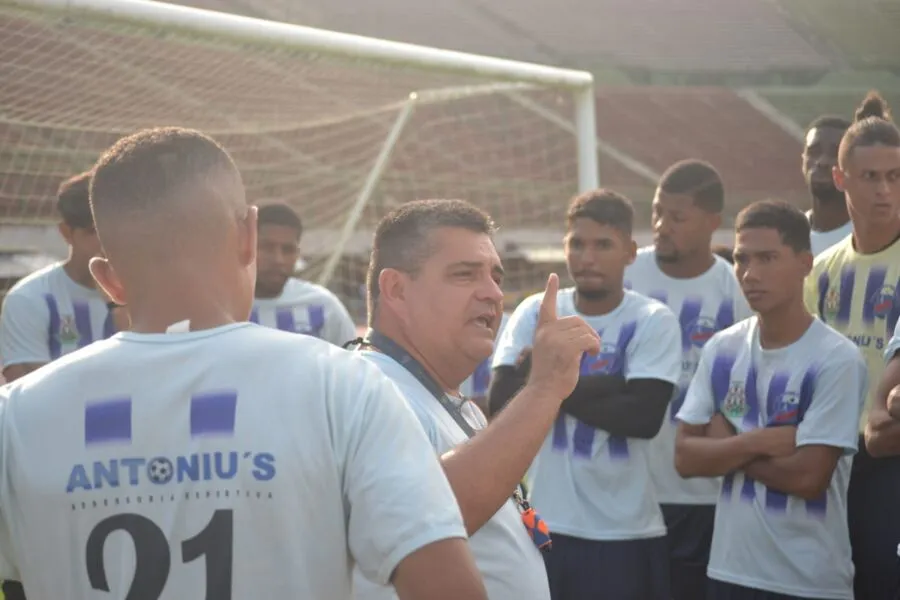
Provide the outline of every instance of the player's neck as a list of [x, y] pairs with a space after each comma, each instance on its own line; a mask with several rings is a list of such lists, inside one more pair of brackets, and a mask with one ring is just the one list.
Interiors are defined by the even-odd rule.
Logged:
[[667, 276], [676, 279], [689, 279], [701, 276], [711, 268], [716, 261], [710, 249], [707, 253], [698, 253], [696, 256], [686, 257], [673, 262], [657, 261], [658, 268]]
[[277, 288], [269, 288], [261, 287], [257, 286], [255, 289], [254, 295], [256, 299], [274, 299], [280, 297], [283, 292], [287, 282], [286, 280], [285, 282], [281, 287]]
[[607, 314], [616, 309], [621, 303], [624, 297], [625, 289], [620, 286], [601, 298], [588, 298], [581, 294], [576, 289], [574, 302], [576, 310], [582, 315], [587, 316], [599, 316]]
[[[189, 331], [201, 331], [235, 323], [245, 319], [236, 319], [234, 307], [223, 299], [233, 296], [216, 289], [205, 288], [195, 285], [168, 287], [160, 285], [156, 287], [150, 286], [142, 290], [135, 290], [129, 296], [128, 308], [131, 319], [131, 331], [138, 333], [164, 333], [175, 323], [189, 322]], [[175, 288], [178, 293], [170, 293]]]
[[850, 219], [845, 201], [837, 202], [830, 200], [825, 202], [813, 196], [813, 207], [811, 213], [811, 227], [813, 231], [820, 232], [830, 232], [846, 225]]
[[900, 215], [881, 222], [853, 222], [853, 242], [855, 250], [861, 254], [873, 254], [881, 251], [892, 245], [900, 236]]
[[758, 315], [759, 331], [759, 342], [763, 349], [776, 349], [791, 345], [803, 336], [814, 319], [805, 308], [801, 298], [797, 300], [768, 313]]
[[385, 319], [376, 320], [373, 328], [400, 346], [413, 358], [422, 365], [425, 370], [440, 386], [447, 394], [458, 395], [459, 385], [475, 370], [476, 364], [465, 374], [461, 373], [466, 369], [456, 369], [449, 361], [436, 357], [429, 357], [427, 351], [421, 348], [422, 344], [417, 344], [403, 332], [402, 328], [394, 326]]
[[96, 289], [96, 284], [92, 276], [88, 267], [80, 265], [70, 256], [63, 264], [63, 270], [69, 278], [77, 284], [89, 289]]

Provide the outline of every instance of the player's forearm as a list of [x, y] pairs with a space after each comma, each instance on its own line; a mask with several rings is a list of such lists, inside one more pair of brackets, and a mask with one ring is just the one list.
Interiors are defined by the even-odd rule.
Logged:
[[497, 415], [524, 386], [527, 380], [527, 373], [520, 368], [510, 365], [507, 365], [494, 368], [488, 392], [488, 415], [492, 418]]
[[12, 382], [34, 371], [43, 366], [43, 363], [20, 363], [22, 364], [17, 364], [6, 367], [3, 371], [3, 376], [7, 383]]
[[873, 458], [882, 458], [900, 455], [900, 422], [891, 417], [885, 409], [874, 406], [870, 412], [869, 419], [865, 431], [865, 445], [868, 452]]
[[480, 432], [467, 443], [442, 456], [441, 461], [460, 508], [468, 534], [473, 534], [491, 518], [509, 498], [533, 461], [557, 415], [558, 400], [547, 396], [539, 387], [526, 386], [495, 419], [488, 428]]
[[747, 464], [743, 470], [747, 476], [777, 491], [809, 500], [814, 500], [820, 497], [826, 491], [830, 478], [819, 477], [815, 465], [811, 465], [799, 451], [793, 455], [787, 457], [773, 458], [764, 457], [756, 459]]
[[487, 600], [487, 594], [480, 574], [468, 547], [466, 540], [455, 539], [436, 542], [422, 548], [405, 558], [395, 571], [392, 582], [400, 600], [455, 600], [461, 598], [477, 600]]
[[[586, 392], [577, 397], [573, 394], [563, 402], [562, 409], [586, 424], [601, 429], [615, 436], [643, 439], [650, 439], [656, 436], [662, 424], [671, 397], [673, 386], [666, 382], [651, 380], [641, 380], [625, 383], [622, 378], [620, 391], [609, 394], [590, 397]], [[618, 384], [611, 378], [601, 385], [609, 392]]]
[[760, 456], [751, 437], [745, 434], [724, 438], [711, 438], [703, 436], [694, 436], [680, 435], [676, 437], [675, 460], [675, 467], [682, 478], [703, 477], [718, 477], [740, 469]]

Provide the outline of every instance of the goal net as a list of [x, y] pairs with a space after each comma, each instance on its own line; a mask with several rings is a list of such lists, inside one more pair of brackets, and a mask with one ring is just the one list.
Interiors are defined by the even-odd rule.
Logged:
[[213, 136], [232, 153], [241, 170], [251, 202], [286, 201], [296, 208], [305, 223], [301, 252], [307, 264], [301, 276], [324, 283], [343, 298], [358, 320], [365, 313], [361, 292], [374, 223], [389, 210], [408, 200], [440, 197], [468, 199], [490, 212], [501, 229], [497, 245], [507, 264], [509, 287], [514, 293], [534, 290], [558, 255], [541, 249], [559, 243], [567, 200], [580, 189], [598, 184], [591, 77], [583, 73], [394, 43], [140, 0], [0, 0], [0, 199], [0, 246], [6, 252], [27, 248], [57, 255], [64, 248], [50, 230], [55, 222], [55, 190], [62, 179], [90, 167], [101, 152], [120, 137], [143, 127], [169, 125], [197, 128]]

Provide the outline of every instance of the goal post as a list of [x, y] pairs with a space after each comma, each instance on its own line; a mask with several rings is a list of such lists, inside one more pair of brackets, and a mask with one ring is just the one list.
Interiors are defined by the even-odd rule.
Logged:
[[285, 200], [299, 211], [306, 229], [301, 247], [312, 274], [347, 298], [357, 293], [374, 224], [385, 212], [408, 200], [431, 197], [464, 197], [488, 210], [499, 224], [501, 253], [535, 240], [558, 238], [567, 199], [575, 192], [598, 187], [595, 105], [592, 76], [586, 72], [401, 43], [145, 0], [0, 0], [0, 219], [0, 227], [52, 224], [55, 187], [63, 178], [90, 166], [100, 152], [120, 137], [142, 127], [172, 125], [197, 128], [215, 137], [233, 154], [243, 174], [250, 201]]

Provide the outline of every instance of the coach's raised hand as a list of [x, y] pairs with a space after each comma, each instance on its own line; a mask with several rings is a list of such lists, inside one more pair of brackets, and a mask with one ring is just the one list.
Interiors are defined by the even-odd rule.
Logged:
[[596, 354], [599, 350], [600, 344], [599, 334], [582, 319], [576, 316], [559, 317], [557, 313], [557, 293], [559, 289], [559, 277], [555, 274], [550, 274], [540, 308], [531, 359], [532, 363], [527, 386], [560, 403], [572, 393], [578, 381], [581, 360], [584, 353]]

